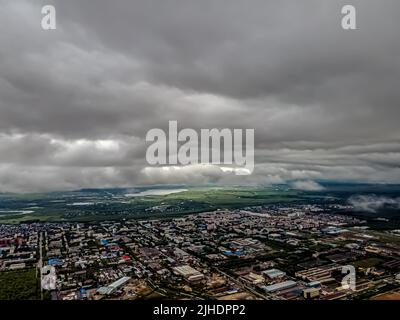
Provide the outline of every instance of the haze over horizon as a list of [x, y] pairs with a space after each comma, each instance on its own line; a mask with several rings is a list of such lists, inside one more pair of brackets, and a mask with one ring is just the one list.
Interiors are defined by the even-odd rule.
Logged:
[[[357, 9], [357, 30], [345, 31], [341, 28], [341, 7], [349, 2], [340, 0], [325, 2], [312, 0], [301, 3], [295, 0], [270, 1], [262, 0], [240, 1], [217, 0], [161, 1], [96, 0], [95, 7], [91, 1], [31, 0], [0, 1], [0, 20], [2, 24], [0, 55], [0, 192], [35, 192], [89, 188], [124, 187], [151, 184], [240, 184], [247, 185], [289, 183], [299, 188], [320, 188], [320, 180], [390, 183], [400, 183], [400, 89], [400, 43], [398, 39], [400, 2], [395, 0], [350, 0]], [[169, 120], [177, 120], [180, 128], [255, 128], [255, 170], [251, 176], [238, 176], [210, 165], [162, 168], [149, 167], [146, 162], [145, 132], [153, 128], [167, 128]], [[43, 31], [40, 26], [42, 5], [53, 4], [57, 11], [57, 30]]]

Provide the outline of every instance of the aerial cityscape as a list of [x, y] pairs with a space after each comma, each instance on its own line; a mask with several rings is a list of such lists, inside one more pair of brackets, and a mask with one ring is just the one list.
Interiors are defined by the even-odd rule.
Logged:
[[[355, 185], [334, 185], [321, 192], [297, 192], [284, 186], [269, 188], [221, 188], [185, 189], [169, 188], [128, 190], [83, 190], [73, 193], [53, 194], [30, 196], [26, 199], [3, 199], [2, 203], [14, 207], [1, 210], [3, 219], [8, 223], [0, 225], [0, 299], [27, 299], [84, 300], [116, 299], [133, 300], [148, 299], [287, 300], [324, 299], [398, 299], [400, 294], [400, 229], [399, 204], [388, 200], [371, 212], [365, 211], [371, 202], [360, 202], [362, 198], [347, 198], [353, 188], [379, 192], [388, 196], [389, 190], [381, 186]], [[58, 208], [65, 207], [65, 215], [57, 222], [35, 219], [31, 212], [40, 209], [39, 200], [45, 203], [56, 203]], [[82, 212], [99, 211], [96, 207], [108, 207], [108, 211], [119, 210], [123, 199], [125, 215], [109, 221], [109, 212], [102, 217], [100, 212], [95, 219]], [[343, 266], [354, 266], [356, 275], [354, 288], [342, 286]], [[196, 206], [202, 211], [194, 214], [186, 212], [187, 203], [195, 193], [198, 197]], [[49, 275], [55, 275], [54, 288], [39, 285], [49, 274], [49, 267], [55, 268]], [[144, 219], [139, 209], [126, 209], [139, 207], [144, 200], [150, 204], [143, 211], [151, 217]], [[246, 196], [250, 204], [254, 199], [261, 204], [245, 206], [234, 203]], [[79, 216], [69, 215], [69, 207], [80, 207]], [[14, 223], [18, 217], [31, 219]], [[228, 203], [218, 208], [218, 201]], [[399, 192], [400, 186], [389, 189]], [[213, 210], [204, 208], [207, 203]], [[200, 199], [201, 193], [207, 201]]]
[[[255, 306], [267, 311], [274, 304], [283, 312], [309, 305], [327, 306], [347, 315], [337, 304], [354, 306], [400, 302], [400, 122], [400, 0], [77, 0], [0, 0], [0, 316], [5, 304], [15, 311], [36, 309], [53, 317], [62, 315], [61, 306], [91, 306], [99, 312], [121, 310], [114, 305], [128, 306], [127, 316], [136, 316], [140, 310], [158, 320], [161, 316], [202, 317], [261, 315]], [[311, 308], [303, 315], [322, 315]]]

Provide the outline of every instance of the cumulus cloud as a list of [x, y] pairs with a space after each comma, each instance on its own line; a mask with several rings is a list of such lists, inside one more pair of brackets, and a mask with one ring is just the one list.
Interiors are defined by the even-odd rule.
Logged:
[[353, 196], [349, 198], [348, 202], [353, 206], [355, 210], [362, 211], [370, 212], [374, 213], [384, 208], [389, 208], [400, 209], [400, 198], [392, 198], [383, 196], [371, 195], [356, 195], [358, 196]]
[[308, 191], [319, 191], [324, 190], [324, 187], [317, 183], [313, 181], [307, 180], [309, 181], [296, 181], [291, 183], [291, 187], [295, 189], [303, 190]]

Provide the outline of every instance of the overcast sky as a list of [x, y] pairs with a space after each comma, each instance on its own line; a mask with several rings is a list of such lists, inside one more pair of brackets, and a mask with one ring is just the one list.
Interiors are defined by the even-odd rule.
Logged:
[[[165, 183], [265, 184], [291, 182], [294, 187], [316, 189], [320, 180], [346, 180], [400, 183], [400, 2], [396, 0], [349, 0], [345, 1], [297, 0], [141, 0], [0, 0], [0, 192], [23, 192]], [[163, 169], [146, 167], [144, 135], [152, 128], [166, 128], [169, 120], [177, 120], [180, 128], [255, 128], [255, 172], [249, 176], [235, 176], [216, 167], [203, 166]], [[341, 28], [341, 7], [349, 3], [357, 7], [357, 30], [345, 31]], [[41, 7], [52, 3], [57, 11], [57, 30], [45, 31], [41, 29]]]

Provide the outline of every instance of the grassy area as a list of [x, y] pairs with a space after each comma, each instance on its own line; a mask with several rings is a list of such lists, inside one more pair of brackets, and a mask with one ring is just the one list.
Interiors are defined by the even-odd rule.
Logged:
[[270, 188], [199, 188], [178, 193], [170, 194], [163, 198], [167, 200], [188, 200], [200, 202], [205, 202], [218, 206], [249, 205], [257, 205], [282, 201], [290, 201], [298, 200], [296, 196], [298, 192], [291, 190], [292, 191], [277, 190]]
[[368, 258], [356, 261], [352, 263], [355, 267], [365, 268], [372, 267], [373, 267], [383, 262], [384, 262], [384, 260], [374, 257], [370, 257], [372, 258]]
[[36, 275], [36, 269], [33, 268], [31, 269], [15, 271], [8, 271], [0, 273], [0, 300], [31, 300], [40, 299], [40, 294], [39, 281]]
[[60, 221], [61, 219], [61, 215], [54, 215], [42, 213], [40, 214], [19, 215], [3, 216], [0, 219], [0, 223], [15, 224], [21, 223], [29, 221], [38, 221], [45, 222], [56, 221]]
[[[28, 197], [29, 201], [22, 202], [20, 198], [16, 198], [9, 202], [10, 209], [17, 210], [23, 207], [28, 207], [33, 198], [40, 208], [33, 213], [25, 214], [0, 214], [0, 223], [9, 223], [14, 224], [29, 221], [99, 221], [108, 219], [166, 217], [175, 217], [187, 214], [215, 210], [221, 208], [241, 208], [249, 206], [296, 201], [301, 198], [298, 191], [273, 188], [264, 188], [240, 187], [220, 188], [215, 187], [211, 188], [192, 188], [186, 191], [164, 195], [140, 196], [122, 201], [111, 198], [105, 199], [101, 193], [92, 200], [95, 204], [86, 206], [71, 206], [70, 204], [79, 200], [74, 195], [61, 203], [57, 202], [57, 198], [49, 198], [45, 196], [42, 200], [38, 199], [39, 195]], [[164, 210], [148, 210], [153, 207], [164, 207]]]
[[400, 244], [400, 236], [397, 236], [384, 231], [368, 230], [367, 229], [366, 233], [375, 237], [379, 239], [381, 241], [379, 242], [395, 244]]

